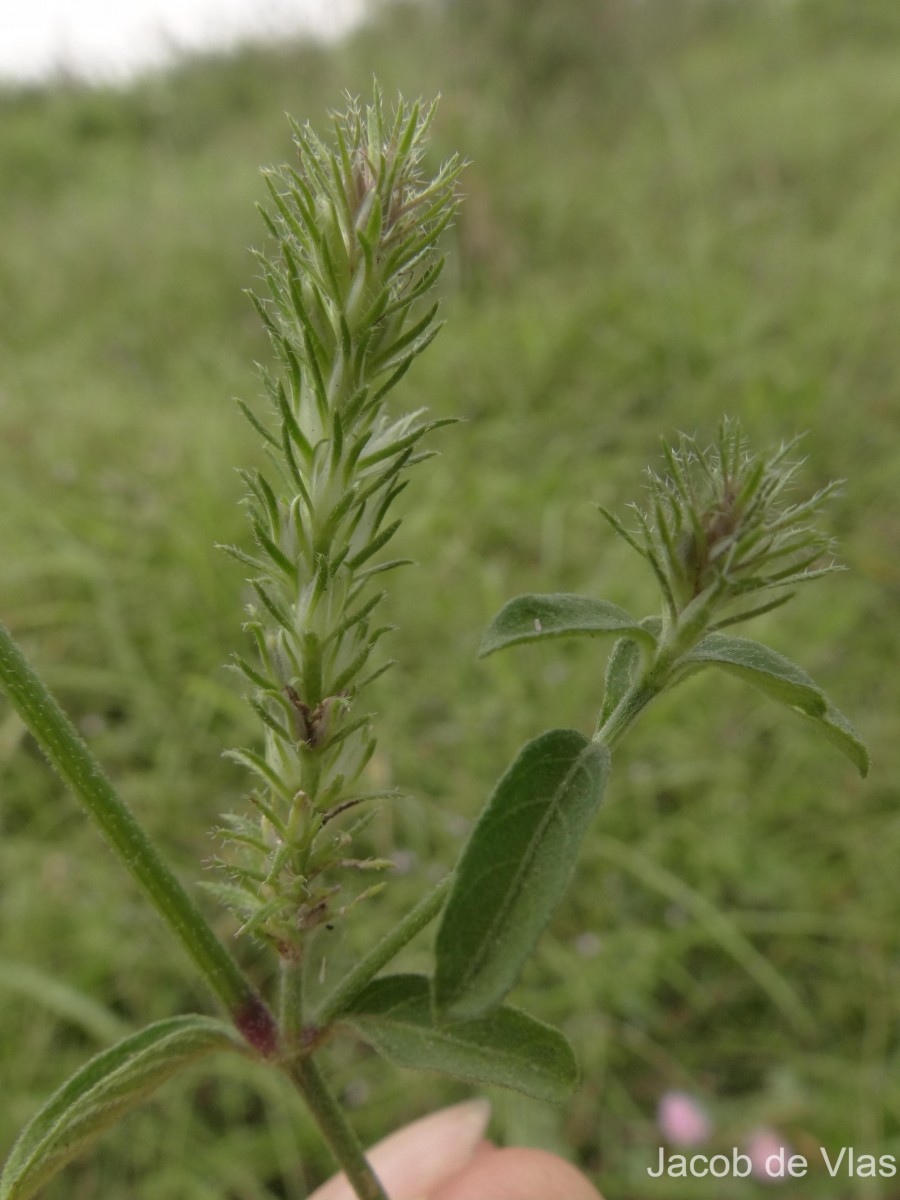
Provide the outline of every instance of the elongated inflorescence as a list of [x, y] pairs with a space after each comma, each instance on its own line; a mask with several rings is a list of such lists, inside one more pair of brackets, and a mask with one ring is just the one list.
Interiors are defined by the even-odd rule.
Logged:
[[426, 301], [444, 265], [437, 242], [454, 215], [459, 161], [454, 157], [430, 178], [424, 168], [426, 137], [435, 110], [400, 101], [390, 116], [378, 91], [364, 110], [354, 102], [333, 120], [334, 141], [328, 146], [307, 126], [293, 125], [299, 163], [265, 173], [272, 206], [262, 214], [275, 244], [273, 253], [258, 255], [267, 293], [253, 299], [275, 351], [277, 369], [263, 374], [271, 409], [264, 418], [241, 406], [265, 444], [272, 470], [243, 472], [255, 549], [226, 548], [251, 570], [252, 601], [246, 626], [255, 644], [255, 658], [236, 656], [235, 664], [252, 688], [251, 700], [264, 732], [264, 748], [231, 752], [257, 775], [253, 816], [228, 816], [229, 881], [213, 887], [241, 916], [243, 929], [293, 955], [305, 931], [340, 912], [338, 868], [379, 869], [385, 863], [354, 858], [345, 815], [375, 796], [359, 782], [375, 746], [370, 715], [359, 708], [362, 689], [390, 665], [372, 653], [389, 627], [375, 623], [383, 574], [407, 561], [384, 553], [399, 524], [390, 510], [406, 484], [405, 469], [429, 456], [420, 439], [444, 421], [426, 419], [424, 409], [394, 417], [386, 411], [387, 395], [438, 331], [437, 304]]

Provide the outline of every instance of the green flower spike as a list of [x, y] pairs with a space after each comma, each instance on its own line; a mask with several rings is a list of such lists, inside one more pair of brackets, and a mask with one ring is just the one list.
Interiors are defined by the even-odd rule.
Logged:
[[438, 331], [437, 303], [425, 303], [443, 267], [436, 243], [456, 210], [455, 182], [461, 165], [454, 157], [433, 177], [422, 174], [424, 140], [435, 110], [400, 101], [390, 120], [379, 92], [364, 111], [354, 104], [333, 119], [334, 144], [326, 146], [309, 126], [293, 126], [299, 165], [266, 172], [272, 211], [263, 214], [276, 245], [273, 256], [258, 255], [268, 295], [253, 299], [275, 350], [278, 372], [263, 374], [272, 412], [264, 420], [242, 406], [269, 451], [272, 473], [245, 472], [248, 514], [256, 545], [252, 554], [230, 546], [230, 552], [251, 569], [252, 602], [246, 627], [256, 643], [256, 662], [237, 656], [235, 664], [253, 689], [250, 701], [261, 722], [266, 749], [231, 752], [258, 775], [260, 785], [252, 797], [255, 816], [228, 816], [229, 881], [212, 887], [239, 915], [243, 928], [292, 957], [307, 931], [341, 912], [339, 870], [376, 871], [391, 864], [355, 857], [343, 815], [376, 796], [358, 783], [375, 746], [370, 715], [360, 708], [361, 692], [391, 664], [374, 660], [373, 651], [389, 627], [375, 624], [382, 575], [407, 561], [382, 554], [401, 522], [391, 518], [392, 505], [406, 485], [404, 470], [430, 455], [418, 447], [423, 435], [446, 421], [426, 420], [423, 409], [393, 418], [386, 410], [387, 396]]
[[[726, 613], [706, 628], [720, 628], [768, 611], [789, 600], [793, 592], [781, 591], [842, 568], [822, 559], [832, 553], [833, 540], [811, 523], [841, 484], [834, 481], [807, 499], [793, 504], [786, 499], [801, 463], [788, 459], [798, 439], [791, 440], [764, 458], [752, 455], [735, 422], [724, 420], [714, 447], [702, 449], [693, 438], [682, 436], [677, 446], [662, 445], [667, 472], [648, 471], [650, 500], [646, 509], [633, 505], [640, 531], [636, 538], [615, 517], [600, 509], [616, 529], [651, 565], [662, 589], [670, 619], [683, 620], [685, 612]], [[755, 593], [775, 589], [781, 593], [767, 602], [748, 607], [740, 603]]]

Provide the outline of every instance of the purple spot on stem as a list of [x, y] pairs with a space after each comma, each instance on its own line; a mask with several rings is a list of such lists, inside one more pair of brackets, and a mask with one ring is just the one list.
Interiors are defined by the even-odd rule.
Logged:
[[261, 1000], [255, 998], [234, 1013], [234, 1022], [236, 1027], [248, 1043], [264, 1057], [274, 1057], [278, 1051], [278, 1031], [277, 1024], [266, 1006]]

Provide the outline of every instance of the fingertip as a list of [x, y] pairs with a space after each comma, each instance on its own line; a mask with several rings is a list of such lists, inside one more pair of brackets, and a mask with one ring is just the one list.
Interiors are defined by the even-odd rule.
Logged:
[[[431, 1196], [434, 1189], [466, 1167], [480, 1147], [491, 1115], [490, 1103], [484, 1099], [473, 1099], [438, 1111], [418, 1120], [389, 1136], [368, 1151], [367, 1156], [380, 1181], [394, 1200], [412, 1200], [421, 1196]], [[344, 1176], [340, 1174], [315, 1192], [309, 1200], [354, 1200], [354, 1195]]]
[[510, 1148], [481, 1153], [451, 1181], [433, 1193], [431, 1200], [603, 1200], [600, 1195], [580, 1172], [560, 1158], [546, 1151], [522, 1148]]

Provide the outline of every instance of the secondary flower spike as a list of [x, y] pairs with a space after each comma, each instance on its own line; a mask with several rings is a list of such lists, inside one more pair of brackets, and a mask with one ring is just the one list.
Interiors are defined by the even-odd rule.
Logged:
[[[636, 535], [626, 530], [618, 519], [601, 509], [609, 521], [650, 564], [660, 584], [672, 619], [677, 619], [689, 607], [722, 613], [718, 628], [775, 608], [791, 596], [787, 589], [838, 569], [831, 559], [832, 538], [815, 527], [815, 517], [841, 484], [833, 481], [806, 499], [792, 502], [789, 497], [800, 462], [790, 458], [796, 439], [761, 457], [751, 453], [737, 423], [724, 420], [714, 445], [703, 449], [694, 438], [683, 436], [675, 446], [663, 444], [664, 471], [648, 471], [649, 499], [645, 506], [631, 506], [639, 524]], [[777, 590], [775, 598], [746, 604], [751, 595]]]

